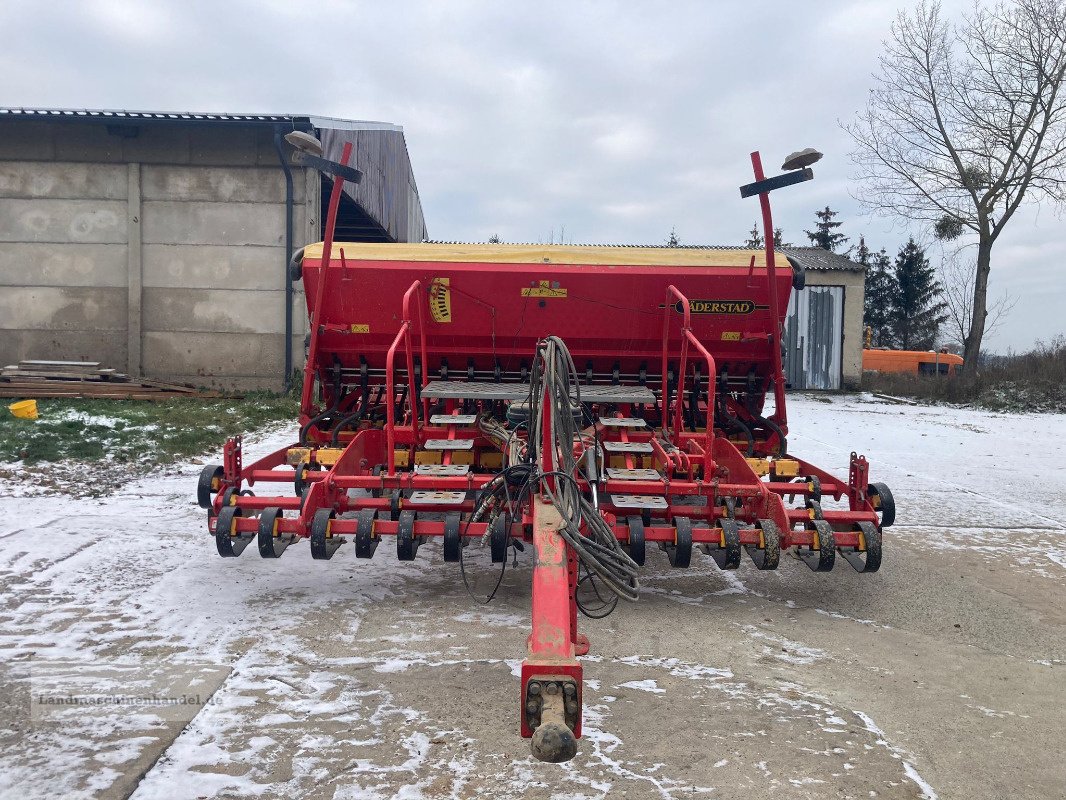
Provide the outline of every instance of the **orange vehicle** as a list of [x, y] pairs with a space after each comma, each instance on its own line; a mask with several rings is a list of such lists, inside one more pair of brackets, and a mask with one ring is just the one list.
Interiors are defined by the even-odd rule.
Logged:
[[910, 351], [879, 349], [863, 349], [862, 367], [864, 371], [886, 372], [954, 376], [961, 372], [964, 363], [962, 357], [945, 351]]

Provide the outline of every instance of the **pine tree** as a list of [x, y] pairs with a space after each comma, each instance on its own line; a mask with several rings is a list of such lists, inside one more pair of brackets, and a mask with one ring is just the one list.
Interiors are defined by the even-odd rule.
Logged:
[[828, 205], [823, 211], [816, 212], [817, 223], [815, 231], [805, 231], [811, 244], [836, 253], [836, 249], [848, 241], [847, 237], [835, 230], [844, 223], [833, 221], [838, 212], [832, 211]]
[[898, 253], [895, 264], [895, 280], [898, 286], [891, 308], [891, 326], [897, 345], [904, 350], [928, 350], [934, 347], [940, 326], [947, 318], [945, 302], [940, 301], [941, 287], [935, 278], [935, 272], [922, 248], [911, 238]]
[[775, 249], [785, 248], [794, 246], [791, 243], [787, 243], [783, 241], [783, 229], [780, 227], [776, 227], [773, 232], [773, 244]]
[[749, 238], [745, 243], [745, 247], [751, 249], [763, 249], [765, 246], [765, 240], [758, 226], [758, 223], [754, 223], [752, 230], [749, 233]]
[[665, 246], [673, 248], [680, 247], [681, 242], [678, 236], [677, 236], [675, 228], [672, 227], [669, 237], [666, 242]]
[[891, 260], [883, 247], [876, 255], [867, 247], [864, 237], [860, 237], [854, 260], [866, 267], [864, 303], [864, 326], [871, 329], [871, 345], [875, 347], [890, 347], [894, 346], [892, 326], [892, 312], [894, 299], [898, 293], [899, 288], [892, 270]]

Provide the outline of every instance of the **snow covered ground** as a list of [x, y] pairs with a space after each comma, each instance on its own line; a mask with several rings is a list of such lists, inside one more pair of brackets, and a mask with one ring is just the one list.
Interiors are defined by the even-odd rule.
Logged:
[[[1062, 740], [1066, 630], [1066, 471], [1057, 468], [1058, 443], [1066, 439], [1066, 415], [999, 415], [962, 409], [897, 406], [858, 397], [797, 397], [790, 403], [790, 450], [844, 477], [852, 449], [870, 457], [873, 479], [889, 483], [898, 503], [897, 525], [885, 535], [885, 565], [877, 575], [858, 576], [845, 564], [823, 576], [790, 559], [776, 573], [759, 573], [747, 562], [736, 573], [722, 573], [701, 555], [689, 570], [671, 570], [661, 554], [649, 554], [642, 600], [601, 621], [581, 621], [593, 647], [586, 661], [585, 734], [576, 760], [563, 766], [537, 764], [516, 732], [517, 671], [528, 630], [529, 560], [509, 572], [494, 604], [475, 606], [436, 546], [425, 546], [414, 563], [400, 564], [384, 546], [369, 563], [343, 550], [331, 562], [314, 562], [302, 544], [277, 561], [260, 560], [252, 547], [238, 560], [218, 559], [192, 496], [198, 464], [153, 474], [99, 500], [22, 494], [15, 485], [0, 490], [0, 797], [40, 797], [544, 798], [657, 797], [1048, 797], [1066, 785], [1066, 766], [1039, 743]], [[287, 431], [245, 446], [249, 455], [282, 446], [293, 434]], [[77, 706], [45, 702], [68, 694], [84, 698]]]

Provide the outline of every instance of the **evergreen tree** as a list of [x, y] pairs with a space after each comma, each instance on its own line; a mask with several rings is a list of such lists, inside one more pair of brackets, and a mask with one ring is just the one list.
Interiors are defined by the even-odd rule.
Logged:
[[676, 248], [681, 246], [681, 242], [678, 236], [677, 236], [675, 228], [672, 227], [669, 237], [666, 242], [666, 247]]
[[498, 234], [492, 234], [487, 241], [494, 244], [502, 242]]
[[783, 229], [780, 227], [776, 227], [773, 232], [773, 244], [775, 249], [785, 248], [794, 246], [791, 243], [787, 243], [783, 241]]
[[816, 212], [817, 221], [814, 232], [805, 231], [812, 245], [834, 252], [849, 239], [841, 233], [835, 230], [844, 223], [833, 221], [838, 212], [831, 211], [829, 205], [822, 211]]
[[765, 246], [765, 241], [757, 223], [755, 223], [752, 229], [749, 233], [749, 238], [745, 243], [745, 247], [751, 249], [763, 249]]
[[897, 345], [904, 350], [928, 350], [934, 348], [940, 325], [948, 318], [945, 312], [946, 304], [940, 300], [942, 289], [935, 277], [935, 272], [923, 249], [911, 238], [897, 255], [895, 266], [895, 280], [898, 287], [891, 306], [891, 326]]
[[871, 332], [871, 345], [875, 347], [893, 347], [892, 315], [893, 303], [899, 288], [892, 270], [891, 260], [883, 248], [878, 253], [874, 253], [867, 247], [864, 237], [860, 237], [854, 260], [866, 267], [864, 302], [864, 328], [868, 327]]

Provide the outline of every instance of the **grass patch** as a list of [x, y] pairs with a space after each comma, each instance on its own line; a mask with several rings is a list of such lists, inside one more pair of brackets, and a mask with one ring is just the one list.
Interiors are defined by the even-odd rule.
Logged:
[[[297, 420], [299, 402], [294, 396], [265, 393], [247, 393], [242, 400], [171, 399], [159, 402], [83, 399], [39, 399], [39, 420], [18, 419], [4, 411], [0, 418], [0, 463], [8, 463], [7, 476], [24, 479], [37, 477], [37, 484], [65, 490], [65, 484], [74, 483], [76, 494], [100, 494], [156, 466], [167, 465], [219, 449], [229, 436], [254, 432], [270, 425]], [[60, 466], [78, 465], [78, 469], [56, 469]], [[11, 462], [20, 462], [20, 469], [12, 469]]]
[[971, 405], [997, 411], [1066, 413], [1066, 337], [1059, 336], [1049, 344], [1039, 343], [1033, 351], [1024, 354], [992, 357], [975, 372], [967, 371], [957, 377], [867, 373], [863, 378], [863, 389], [891, 395], [904, 396], [926, 401]]

